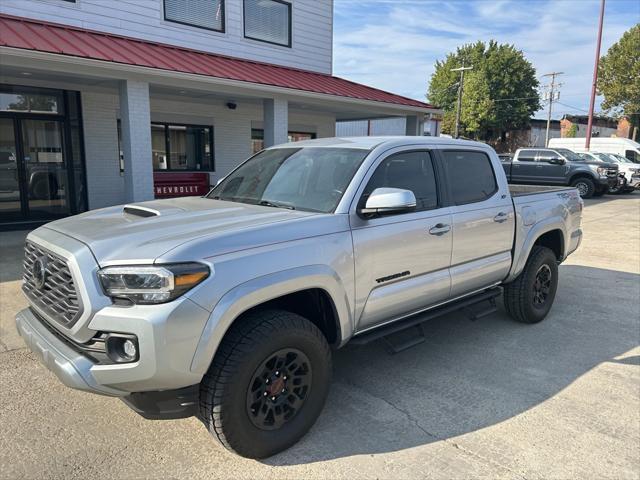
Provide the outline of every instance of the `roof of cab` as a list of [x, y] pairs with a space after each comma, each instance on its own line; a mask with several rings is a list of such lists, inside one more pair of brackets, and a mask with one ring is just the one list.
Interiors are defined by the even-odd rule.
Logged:
[[320, 147], [334, 147], [364, 149], [371, 150], [379, 146], [386, 146], [390, 147], [408, 145], [421, 145], [428, 146], [441, 145], [464, 146], [480, 146], [487, 147], [487, 145], [480, 142], [442, 137], [420, 136], [362, 136], [360, 137], [333, 137], [299, 141], [294, 144], [290, 143], [282, 144], [269, 147], [270, 149], [281, 148]]

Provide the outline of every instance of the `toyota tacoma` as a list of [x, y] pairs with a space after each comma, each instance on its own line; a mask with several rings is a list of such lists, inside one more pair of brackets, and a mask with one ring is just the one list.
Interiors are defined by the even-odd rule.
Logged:
[[541, 322], [552, 307], [558, 283], [558, 265], [580, 245], [583, 202], [575, 188], [509, 185], [495, 150], [481, 143], [434, 137], [363, 137], [310, 140], [268, 148], [251, 157], [220, 181], [206, 196], [150, 201], [92, 211], [46, 224], [30, 233], [26, 239], [23, 290], [30, 305], [16, 315], [17, 328], [30, 350], [69, 387], [120, 398], [144, 417], [155, 419], [197, 416], [225, 447], [246, 457], [264, 458], [290, 447], [311, 428], [321, 411], [331, 384], [332, 351], [347, 344], [386, 339], [396, 352], [418, 342], [398, 343], [398, 335], [410, 333], [429, 319], [460, 308], [475, 318], [495, 310], [495, 300], [500, 294], [511, 318], [524, 323]]

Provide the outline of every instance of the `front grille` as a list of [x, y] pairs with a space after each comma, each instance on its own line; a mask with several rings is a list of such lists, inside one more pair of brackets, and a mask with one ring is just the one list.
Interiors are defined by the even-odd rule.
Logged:
[[608, 168], [607, 171], [607, 176], [610, 177], [617, 177], [618, 175], [618, 169], [616, 168]]
[[[32, 304], [40, 310], [41, 314], [67, 328], [71, 328], [82, 314], [82, 308], [71, 273], [67, 265], [66, 260], [28, 241], [25, 248], [23, 283], [23, 290]], [[37, 272], [40, 267], [44, 267], [45, 274], [43, 283], [41, 282], [42, 278], [36, 279]]]

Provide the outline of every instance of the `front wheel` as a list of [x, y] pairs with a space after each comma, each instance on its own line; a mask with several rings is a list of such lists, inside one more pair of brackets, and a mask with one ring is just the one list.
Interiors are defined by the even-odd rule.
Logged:
[[571, 186], [577, 189], [581, 198], [591, 198], [594, 194], [596, 190], [594, 182], [589, 178], [584, 177], [580, 177], [575, 180], [571, 183]]
[[224, 338], [207, 373], [201, 382], [200, 397], [200, 417], [211, 433], [227, 448], [246, 458], [265, 458], [284, 450], [297, 442], [314, 424], [324, 405], [331, 379], [331, 353], [325, 337], [316, 326], [306, 319], [294, 313], [278, 310], [251, 312], [232, 326]]
[[557, 260], [553, 251], [546, 247], [534, 246], [531, 252], [524, 269], [514, 281], [504, 286], [504, 291], [503, 295], [505, 308], [512, 318], [522, 323], [538, 323], [546, 317], [554, 301], [558, 283], [558, 271]]

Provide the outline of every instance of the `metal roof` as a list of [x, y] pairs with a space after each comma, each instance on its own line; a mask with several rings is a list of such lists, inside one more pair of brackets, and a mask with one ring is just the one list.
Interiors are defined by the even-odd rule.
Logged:
[[326, 74], [232, 57], [100, 32], [9, 15], [0, 15], [0, 46], [29, 50], [123, 64], [220, 78], [348, 98], [419, 108], [434, 108], [432, 105]]

